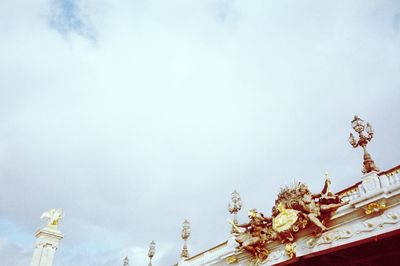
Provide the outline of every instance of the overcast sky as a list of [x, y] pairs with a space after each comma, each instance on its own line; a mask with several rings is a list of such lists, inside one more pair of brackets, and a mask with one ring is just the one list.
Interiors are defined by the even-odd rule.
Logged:
[[280, 186], [291, 183], [295, 179], [304, 181], [316, 192], [322, 188], [325, 169], [330, 172], [334, 190], [341, 190], [361, 179], [362, 151], [351, 147], [347, 141], [352, 117], [357, 114], [373, 125], [377, 133], [368, 148], [379, 167], [385, 170], [400, 164], [400, 1], [395, 1], [151, 0], [2, 0], [0, 4], [0, 265], [29, 265], [35, 241], [34, 232], [46, 223], [39, 218], [43, 211], [53, 208], [65, 208], [65, 217], [58, 226], [65, 236], [56, 255], [55, 266], [122, 265], [122, 259], [128, 255], [132, 265], [146, 265], [148, 244], [152, 239], [157, 243], [154, 266], [171, 265], [178, 261], [182, 243], [180, 232], [184, 218], [191, 222], [192, 234], [189, 240], [189, 252], [193, 255], [226, 240], [229, 234], [227, 205], [232, 191], [237, 188], [244, 202], [239, 221], [244, 222], [247, 209], [254, 207], [268, 215]]

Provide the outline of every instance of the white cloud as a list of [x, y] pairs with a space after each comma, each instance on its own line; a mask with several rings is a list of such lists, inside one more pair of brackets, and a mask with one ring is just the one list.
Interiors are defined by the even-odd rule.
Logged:
[[383, 170], [398, 164], [398, 118], [393, 115], [398, 109], [399, 30], [396, 23], [400, 8], [396, 2], [352, 4], [345, 2], [332, 3], [243, 1], [75, 1], [79, 15], [96, 34], [96, 42], [75, 30], [64, 35], [50, 26], [52, 1], [9, 1], [0, 3], [0, 148], [0, 210], [3, 216], [19, 224], [24, 232], [34, 232], [41, 224], [38, 217], [42, 211], [52, 207], [63, 207], [67, 214], [60, 227], [65, 236], [57, 253], [57, 265], [114, 265], [123, 261], [125, 251], [138, 263], [145, 264], [147, 244], [153, 239], [159, 244], [155, 260], [160, 265], [170, 265], [178, 259], [182, 244], [180, 238], [181, 223], [187, 218], [192, 222], [192, 235], [189, 241], [191, 255], [225, 240], [229, 228], [226, 207], [231, 192], [236, 188], [241, 194], [246, 208], [254, 206], [268, 214], [279, 186], [299, 177], [316, 190], [321, 188], [324, 170], [330, 170], [334, 186], [339, 189], [358, 181], [361, 165], [361, 151], [352, 150], [347, 141], [352, 115], [358, 114], [375, 125], [376, 135], [369, 150]]
[[18, 266], [29, 265], [30, 261], [30, 253], [29, 255], [30, 250], [27, 250], [27, 248], [20, 245], [17, 245], [6, 238], [2, 237], [0, 237], [0, 255], [1, 263], [4, 265], [13, 265]]

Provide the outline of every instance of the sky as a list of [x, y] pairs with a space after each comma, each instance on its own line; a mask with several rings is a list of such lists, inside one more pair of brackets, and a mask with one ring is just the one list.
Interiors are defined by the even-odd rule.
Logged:
[[269, 215], [279, 188], [296, 180], [304, 181], [316, 193], [322, 188], [326, 169], [330, 172], [333, 190], [341, 190], [361, 180], [362, 151], [351, 147], [347, 140], [352, 129], [350, 123], [355, 114], [372, 124], [376, 132], [368, 148], [377, 165], [384, 171], [400, 164], [400, 117], [400, 1], [391, 1], [149, 0], [0, 0], [0, 265], [29, 265], [35, 241], [34, 232], [46, 224], [39, 216], [50, 208], [64, 208], [65, 216], [58, 227], [64, 235], [54, 260], [57, 266], [101, 266], [122, 265], [123, 257], [128, 256], [132, 265], [146, 265], [148, 245], [153, 240], [157, 243], [153, 265], [172, 265], [178, 261], [183, 242], [180, 237], [183, 220], [189, 219], [192, 230], [188, 243], [190, 254], [194, 255], [226, 240], [230, 230], [227, 206], [234, 188], [240, 193], [244, 205], [239, 215], [240, 222], [246, 222], [246, 209], [255, 208]]

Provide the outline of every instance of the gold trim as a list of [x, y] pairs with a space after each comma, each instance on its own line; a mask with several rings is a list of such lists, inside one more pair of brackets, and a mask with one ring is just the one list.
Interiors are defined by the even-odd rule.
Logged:
[[238, 262], [238, 258], [237, 257], [233, 255], [234, 256], [230, 256], [225, 259], [226, 263], [229, 264], [233, 264], [237, 262]]
[[363, 208], [365, 212], [366, 215], [372, 214], [373, 213], [380, 212], [387, 209], [387, 206], [385, 200], [378, 200], [380, 201], [373, 202], [369, 204], [365, 207]]

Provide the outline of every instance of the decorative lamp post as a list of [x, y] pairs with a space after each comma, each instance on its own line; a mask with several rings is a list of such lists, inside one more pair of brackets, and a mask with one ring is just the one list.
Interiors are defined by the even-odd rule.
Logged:
[[228, 206], [228, 210], [233, 216], [233, 224], [231, 229], [231, 233], [233, 233], [235, 232], [234, 225], [238, 225], [237, 214], [241, 209], [242, 205], [242, 201], [239, 194], [235, 189], [233, 193], [231, 193], [231, 204], [230, 202]]
[[129, 266], [129, 260], [127, 256], [126, 256], [123, 261], [123, 266]]
[[[372, 127], [369, 123], [366, 124], [366, 128], [365, 125], [364, 120], [360, 119], [358, 116], [354, 116], [354, 118], [352, 122], [351, 123], [353, 129], [357, 132], [359, 136], [358, 140], [357, 141], [351, 132], [348, 140], [351, 145], [355, 148], [359, 146], [363, 148], [364, 154], [364, 159], [362, 172], [365, 174], [374, 171], [379, 171], [379, 169], [375, 164], [367, 150], [366, 147], [373, 137], [374, 131]], [[366, 131], [367, 134], [365, 134]], [[364, 131], [365, 128], [365, 132]]]
[[155, 251], [155, 246], [156, 246], [154, 241], [151, 241], [150, 245], [149, 246], [148, 256], [149, 258], [149, 262], [148, 266], [152, 266], [152, 258], [154, 257], [155, 253], [156, 249]]
[[181, 234], [181, 236], [184, 241], [183, 250], [182, 248], [181, 257], [182, 258], [186, 259], [189, 258], [189, 253], [187, 247], [187, 239], [189, 238], [191, 231], [190, 224], [188, 220], [185, 220], [183, 223], [183, 228]]

